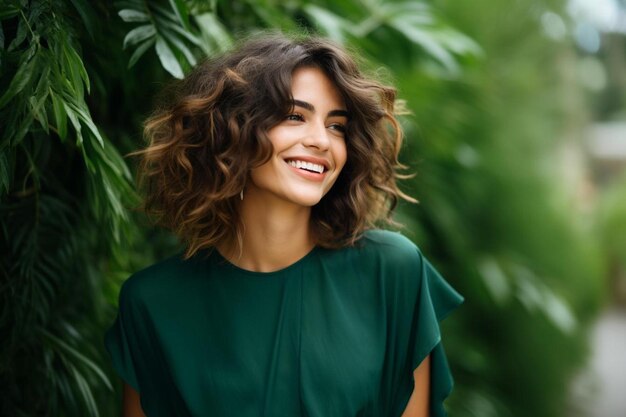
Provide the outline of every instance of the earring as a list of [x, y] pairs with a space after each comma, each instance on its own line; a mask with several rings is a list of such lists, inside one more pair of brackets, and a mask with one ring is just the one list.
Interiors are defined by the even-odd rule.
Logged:
[[242, 189], [239, 194], [240, 198], [240, 200], [243, 200], [243, 189]]

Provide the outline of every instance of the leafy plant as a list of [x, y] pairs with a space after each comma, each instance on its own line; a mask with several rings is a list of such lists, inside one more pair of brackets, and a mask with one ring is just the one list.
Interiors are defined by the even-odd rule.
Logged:
[[[108, 378], [93, 360], [94, 352], [87, 341], [99, 336], [100, 328], [91, 323], [104, 305], [98, 294], [100, 274], [95, 271], [93, 262], [102, 262], [111, 252], [110, 246], [121, 243], [122, 234], [128, 230], [128, 208], [136, 200], [129, 171], [116, 148], [94, 123], [86, 99], [91, 87], [75, 33], [71, 30], [70, 5], [60, 1], [4, 2], [0, 11], [2, 23], [0, 90], [0, 107], [3, 130], [0, 141], [1, 251], [0, 268], [2, 272], [0, 326], [3, 339], [0, 369], [2, 385], [10, 388], [0, 398], [0, 412], [4, 415], [58, 415], [66, 412], [72, 415], [98, 415], [92, 386], [111, 387]], [[77, 352], [79, 347], [85, 350], [85, 354]]]

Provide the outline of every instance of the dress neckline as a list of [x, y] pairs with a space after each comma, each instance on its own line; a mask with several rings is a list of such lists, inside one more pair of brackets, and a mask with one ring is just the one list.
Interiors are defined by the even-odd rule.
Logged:
[[283, 274], [289, 272], [303, 264], [319, 250], [317, 245], [312, 248], [312, 249], [299, 259], [293, 263], [277, 270], [267, 272], [255, 271], [242, 268], [232, 263], [219, 252], [217, 248], [213, 248], [212, 253], [215, 258], [216, 265], [227, 268], [240, 274], [258, 278], [269, 277]]

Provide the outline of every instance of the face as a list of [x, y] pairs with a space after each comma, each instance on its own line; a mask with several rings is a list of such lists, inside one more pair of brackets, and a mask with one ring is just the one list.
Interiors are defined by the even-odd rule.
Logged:
[[346, 152], [345, 131], [348, 116], [345, 105], [337, 88], [320, 69], [304, 67], [294, 71], [291, 85], [294, 101], [292, 110], [281, 122], [269, 130], [267, 134], [273, 146], [273, 154], [270, 160], [261, 166], [251, 171], [251, 182], [246, 189], [246, 193], [255, 193], [270, 199], [276, 199], [307, 207], [317, 204], [333, 185], [345, 164], [347, 156]]

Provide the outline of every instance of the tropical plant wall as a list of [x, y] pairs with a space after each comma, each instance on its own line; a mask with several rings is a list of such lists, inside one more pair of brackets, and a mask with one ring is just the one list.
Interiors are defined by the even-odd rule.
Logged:
[[201, 59], [225, 51], [240, 37], [268, 27], [290, 32], [320, 32], [361, 52], [372, 71], [384, 65], [387, 79], [396, 83], [414, 115], [403, 119], [408, 137], [402, 159], [418, 174], [403, 187], [421, 200], [421, 204], [401, 206], [398, 217], [407, 226], [402, 230], [416, 242], [467, 299], [464, 307], [444, 324], [445, 343], [458, 385], [447, 406], [453, 416], [565, 416], [567, 382], [585, 356], [585, 328], [597, 308], [600, 267], [595, 253], [554, 181], [551, 157], [559, 140], [584, 117], [584, 107], [576, 102], [576, 87], [568, 78], [568, 67], [575, 58], [567, 42], [549, 42], [541, 34], [540, 16], [543, 11], [562, 12], [561, 1], [502, 2], [485, 0], [471, 2], [366, 0], [322, 1], [222, 0], [98, 1], [76, 0], [0, 0], [0, 358], [0, 416], [119, 416], [119, 381], [110, 368], [102, 344], [103, 333], [113, 320], [119, 284], [132, 272], [178, 249], [176, 240], [166, 233], [153, 228], [137, 208], [140, 201], [133, 182], [134, 159], [123, 156], [142, 146], [141, 126], [159, 90], [173, 77], [180, 78]]

